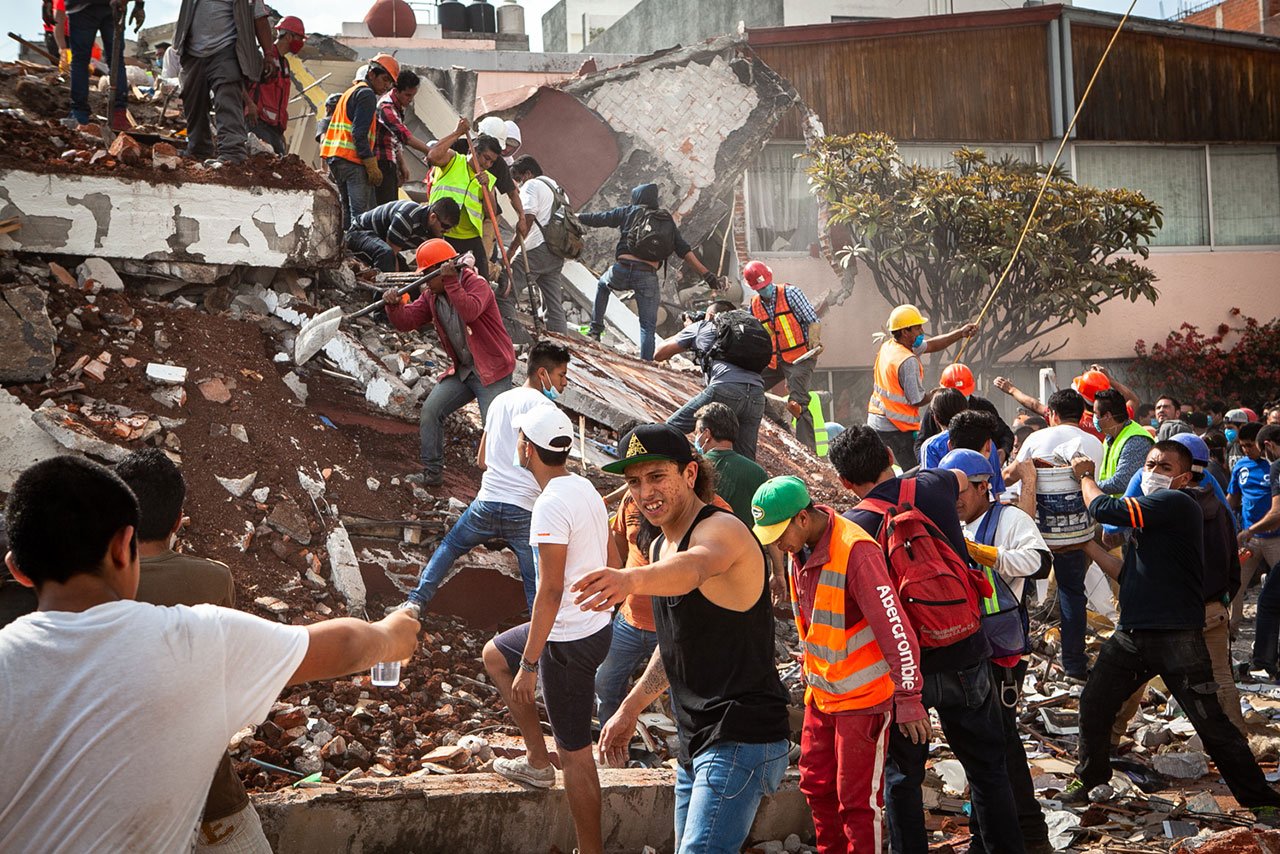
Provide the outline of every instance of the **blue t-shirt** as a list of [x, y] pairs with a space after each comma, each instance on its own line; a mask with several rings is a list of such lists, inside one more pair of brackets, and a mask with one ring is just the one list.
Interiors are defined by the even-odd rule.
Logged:
[[[1249, 527], [1262, 519], [1271, 508], [1273, 491], [1272, 466], [1261, 458], [1255, 460], [1245, 457], [1237, 462], [1232, 469], [1228, 494], [1241, 496], [1241, 514], [1244, 527]], [[1280, 530], [1254, 535], [1261, 538], [1280, 536]]]
[[[920, 463], [922, 469], [937, 469], [943, 457], [948, 453], [949, 431], [945, 430], [927, 439], [921, 446], [920, 453]], [[990, 451], [989, 458], [994, 474], [991, 480], [990, 492], [992, 496], [998, 496], [1005, 491], [1005, 487], [998, 455], [994, 441]]]

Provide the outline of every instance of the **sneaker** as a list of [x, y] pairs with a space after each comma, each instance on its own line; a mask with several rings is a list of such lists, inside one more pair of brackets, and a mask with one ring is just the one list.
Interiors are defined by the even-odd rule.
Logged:
[[1065, 805], [1079, 805], [1088, 803], [1088, 791], [1082, 781], [1075, 777], [1058, 796], [1057, 799]]
[[411, 485], [418, 485], [426, 487], [438, 487], [443, 485], [444, 481], [444, 477], [442, 473], [430, 474], [426, 472], [421, 472], [408, 475], [402, 480]]
[[66, 129], [74, 131], [79, 130], [82, 124], [78, 119], [73, 116], [68, 116], [59, 120], [59, 124]]
[[535, 769], [530, 765], [525, 757], [514, 759], [498, 758], [493, 759], [493, 771], [510, 780], [541, 788], [551, 788], [555, 781], [555, 769], [553, 765], [549, 765], [541, 769]]
[[1263, 806], [1250, 809], [1259, 823], [1275, 828], [1280, 828], [1280, 808], [1273, 806]]
[[406, 601], [390, 608], [384, 614], [388, 616], [396, 611], [408, 611], [416, 620], [421, 621], [421, 605], [411, 600]]
[[114, 108], [111, 113], [110, 122], [110, 129], [117, 132], [122, 132], [131, 131], [133, 127], [130, 122], [125, 108]]

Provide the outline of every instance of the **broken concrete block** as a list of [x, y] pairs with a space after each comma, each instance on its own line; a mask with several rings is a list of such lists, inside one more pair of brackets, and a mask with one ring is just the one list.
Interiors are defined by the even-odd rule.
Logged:
[[152, 393], [151, 397], [158, 402], [169, 408], [184, 406], [187, 399], [187, 394], [184, 388], [178, 386], [174, 386], [159, 390]]
[[98, 382], [101, 382], [105, 380], [108, 365], [99, 359], [94, 359], [86, 364], [83, 368], [83, 373]]
[[65, 287], [70, 288], [74, 288], [78, 287], [78, 283], [73, 275], [62, 266], [53, 261], [48, 263], [50, 272], [59, 283]]
[[1196, 752], [1173, 752], [1154, 756], [1152, 762], [1154, 769], [1159, 773], [1172, 778], [1186, 780], [1197, 779], [1207, 774], [1208, 770], [1207, 758], [1204, 754]]
[[6, 342], [0, 349], [0, 383], [41, 381], [51, 374], [55, 365], [54, 346], [57, 334], [47, 312], [47, 296], [44, 290], [33, 285], [0, 289], [0, 341]]
[[181, 159], [176, 149], [171, 145], [160, 140], [152, 145], [152, 166], [164, 170], [174, 170], [181, 164]]
[[1200, 791], [1187, 800], [1186, 808], [1193, 813], [1208, 814], [1218, 814], [1222, 812], [1221, 807], [1212, 793], [1205, 791]]
[[372, 492], [376, 492], [380, 486], [380, 481], [373, 477], [367, 477], [366, 484], [367, 488]]
[[125, 449], [100, 438], [74, 415], [59, 407], [50, 405], [33, 411], [30, 419], [63, 447], [112, 463], [120, 462], [130, 453]]
[[317, 500], [325, 493], [326, 486], [324, 481], [315, 479], [310, 477], [300, 468], [297, 473], [299, 484], [310, 497]]
[[287, 612], [289, 609], [289, 605], [276, 597], [268, 596], [255, 598], [255, 603], [273, 613], [280, 614]]
[[287, 536], [302, 545], [310, 544], [312, 537], [307, 517], [301, 513], [298, 507], [289, 501], [279, 501], [265, 521], [266, 525]]
[[157, 383], [178, 384], [186, 383], [188, 372], [185, 367], [161, 364], [152, 362], [147, 364], [146, 373], [147, 378]]
[[260, 504], [265, 503], [270, 493], [269, 487], [262, 487], [254, 490], [251, 495], [254, 501]]
[[64, 447], [33, 422], [32, 411], [15, 396], [0, 390], [0, 435], [5, 438], [0, 444], [0, 492], [8, 492], [19, 475], [33, 463], [66, 453]]
[[131, 136], [125, 133], [121, 133], [116, 136], [108, 150], [108, 154], [120, 162], [134, 167], [142, 164], [142, 150], [138, 142]]
[[249, 441], [246, 428], [241, 424], [234, 423], [230, 425], [229, 431], [231, 436], [241, 442], [247, 444]]
[[366, 598], [366, 589], [355, 552], [345, 527], [340, 525], [329, 535], [326, 545], [330, 560], [330, 577], [334, 588], [345, 600], [350, 612], [357, 613], [364, 609]]
[[255, 471], [241, 478], [225, 478], [215, 475], [215, 479], [234, 497], [241, 498], [251, 489], [256, 478], [257, 472]]
[[294, 395], [300, 403], [305, 404], [308, 396], [308, 390], [306, 385], [294, 372], [290, 372], [282, 378], [284, 383]]
[[77, 269], [77, 283], [83, 289], [88, 290], [87, 283], [96, 281], [104, 290], [119, 291], [124, 291], [124, 283], [111, 265], [105, 260], [101, 258], [87, 258]]
[[204, 399], [221, 404], [227, 404], [231, 399], [231, 393], [222, 379], [214, 377], [201, 381], [196, 385]]

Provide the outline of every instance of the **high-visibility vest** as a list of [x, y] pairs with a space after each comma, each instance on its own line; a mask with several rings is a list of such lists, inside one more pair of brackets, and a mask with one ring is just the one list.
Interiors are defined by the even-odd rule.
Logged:
[[762, 299], [758, 294], [754, 296], [751, 305], [752, 314], [763, 324], [773, 339], [774, 353], [768, 367], [777, 368], [779, 354], [787, 363], [793, 363], [809, 351], [806, 335], [800, 323], [789, 306], [786, 296], [788, 285], [780, 285], [775, 290], [775, 304], [774, 317], [771, 319]]
[[[829, 440], [825, 417], [818, 394], [810, 391], [808, 409], [814, 425], [815, 441], [815, 454], [820, 457], [828, 456]], [[796, 430], [796, 419], [792, 418], [792, 432]]]
[[[362, 81], [355, 84], [344, 92], [335, 109], [325, 132], [320, 151], [320, 158], [340, 157], [356, 163], [361, 163], [354, 141], [354, 131], [348, 111], [348, 104], [359, 88], [367, 88], [367, 84]], [[375, 117], [370, 123], [368, 130], [368, 144], [371, 151], [375, 145], [377, 121]]]
[[[899, 368], [903, 362], [915, 355], [909, 348], [890, 338], [882, 344], [876, 358], [873, 374], [873, 391], [868, 404], [868, 413], [884, 416], [901, 431], [908, 432], [918, 430], [921, 422], [919, 407], [907, 401], [899, 377]], [[924, 375], [923, 365], [919, 364], [919, 375], [922, 383]]]
[[[453, 157], [446, 167], [433, 167], [429, 203], [433, 203], [442, 198], [452, 198], [458, 203], [462, 213], [456, 226], [444, 236], [460, 239], [469, 239], [481, 236], [484, 220], [484, 213], [480, 182], [470, 166], [468, 157], [453, 151]], [[488, 171], [481, 173], [489, 177], [488, 184], [492, 184], [492, 177]]]
[[846, 625], [846, 575], [851, 548], [859, 541], [876, 542], [856, 524], [832, 512], [828, 562], [820, 572], [810, 621], [804, 619], [798, 604], [797, 581], [798, 563], [793, 557], [789, 577], [794, 615], [803, 650], [803, 666], [806, 682], [805, 702], [826, 713], [874, 707], [890, 699], [895, 690], [890, 671], [871, 628], [865, 617], [852, 625]]
[[[1108, 437], [1104, 443], [1104, 454], [1102, 464], [1099, 471], [1099, 480], [1104, 481], [1113, 477], [1117, 469], [1124, 444], [1131, 439], [1139, 436], [1148, 440], [1152, 439], [1150, 434], [1133, 420], [1129, 420], [1115, 437]], [[1123, 488], [1116, 495], [1123, 494]]]

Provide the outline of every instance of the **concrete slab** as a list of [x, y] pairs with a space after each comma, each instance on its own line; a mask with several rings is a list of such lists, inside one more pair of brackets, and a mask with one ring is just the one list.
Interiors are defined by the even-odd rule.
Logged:
[[120, 179], [106, 175], [43, 174], [17, 170], [0, 170], [0, 218], [18, 215], [24, 227], [0, 238], [0, 250], [8, 250], [107, 258], [276, 267], [312, 267], [337, 259], [341, 250], [340, 211], [336, 195], [329, 189], [312, 192], [236, 187], [210, 184], [197, 187]]
[[0, 492], [8, 492], [21, 472], [36, 462], [70, 452], [34, 423], [31, 410], [16, 397], [9, 393], [0, 391], [0, 435], [5, 438], [0, 444]]
[[[289, 790], [253, 797], [267, 836], [276, 854], [312, 854], [317, 851], [358, 851], [364, 854], [399, 852], [537, 852], [574, 850], [574, 832], [561, 774], [551, 790], [530, 790], [490, 773], [358, 781], [355, 785], [304, 790]], [[662, 853], [673, 848], [674, 773], [668, 770], [600, 769], [605, 850], [611, 852], [638, 852], [648, 845]], [[749, 840], [777, 840], [795, 832], [805, 839], [813, 835], [810, 813], [798, 786], [797, 771], [791, 769], [778, 792], [761, 803]]]

